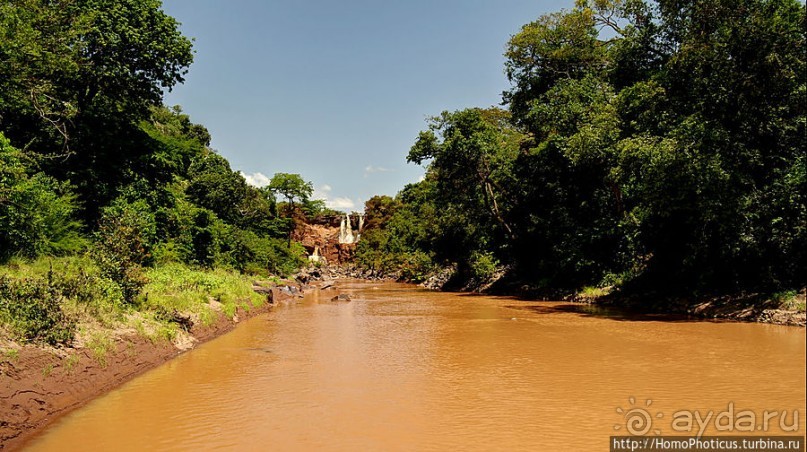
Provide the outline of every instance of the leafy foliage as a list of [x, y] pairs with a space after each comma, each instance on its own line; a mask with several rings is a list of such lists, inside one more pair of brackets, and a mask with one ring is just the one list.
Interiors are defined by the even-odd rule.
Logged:
[[291, 274], [304, 263], [305, 252], [301, 245], [294, 242], [289, 243], [281, 239], [262, 237], [251, 231], [247, 231], [234, 228], [226, 228], [222, 231], [221, 242], [221, 253], [218, 257], [218, 261], [222, 266], [230, 267], [249, 274], [264, 274], [268, 272], [284, 276]]
[[[379, 236], [370, 236], [363, 258], [374, 264], [383, 253], [392, 253], [404, 232], [389, 233], [398, 221], [427, 231], [428, 240], [404, 239], [404, 250], [432, 253], [438, 263], [455, 263], [470, 277], [490, 270], [495, 262], [511, 264], [518, 278], [556, 287], [621, 284], [625, 289], [666, 291], [776, 289], [804, 286], [807, 206], [805, 199], [805, 6], [793, 0], [698, 1], [580, 0], [573, 9], [545, 15], [523, 27], [507, 44], [505, 70], [513, 86], [503, 96], [509, 111], [476, 108], [441, 114], [418, 136], [407, 159], [411, 162], [428, 164], [426, 180], [419, 184], [420, 197], [411, 198], [411, 187], [399, 194], [397, 210]], [[440, 215], [414, 217], [425, 205]]]
[[160, 105], [163, 91], [181, 82], [192, 59], [191, 42], [179, 32], [178, 23], [163, 12], [159, 0], [90, 1], [58, 0], [14, 0], [0, 4], [0, 109], [0, 127], [15, 145], [47, 157], [43, 162], [46, 174], [75, 184], [87, 221], [93, 222], [98, 219], [99, 205], [112, 201], [118, 188], [140, 177], [155, 178], [163, 174], [153, 174], [154, 152], [159, 150], [139, 127], [140, 122], [149, 118], [151, 108]]
[[290, 211], [294, 212], [294, 200], [296, 199], [306, 203], [313, 193], [313, 186], [310, 182], [306, 182], [299, 174], [277, 173], [272, 178], [268, 186], [268, 190], [274, 193], [285, 197], [290, 207]]
[[125, 301], [131, 303], [135, 300], [142, 286], [147, 282], [143, 274], [142, 266], [150, 263], [152, 258], [151, 252], [156, 239], [156, 223], [147, 203], [141, 199], [131, 203], [119, 198], [115, 203], [105, 209], [100, 220], [96, 240], [94, 256], [103, 276], [110, 279], [119, 285]]
[[75, 321], [67, 317], [60, 307], [60, 293], [54, 283], [52, 273], [46, 278], [13, 279], [0, 274], [0, 323], [5, 324], [17, 338], [27, 341], [40, 341], [53, 345], [60, 343], [69, 343], [72, 339], [75, 328]]
[[[273, 192], [253, 187], [210, 147], [211, 136], [205, 126], [193, 123], [180, 107], [162, 106], [162, 93], [181, 82], [192, 60], [191, 41], [180, 33], [177, 21], [164, 13], [160, 0], [14, 0], [0, 3], [0, 155], [0, 263], [15, 262], [18, 257], [31, 258], [75, 254], [90, 246], [86, 256], [80, 265], [46, 276], [33, 260], [37, 269], [3, 278], [0, 322], [24, 338], [62, 344], [72, 337], [72, 319], [62, 316], [62, 310], [102, 319], [104, 313], [139, 308], [144, 288], [155, 298], [148, 275], [165, 276], [156, 265], [193, 272], [228, 272], [215, 266], [253, 274], [290, 274], [303, 263], [301, 246], [281, 239], [288, 232], [291, 219], [279, 217]], [[301, 201], [310, 214], [321, 214], [325, 206], [309, 201], [312, 185], [296, 175], [281, 192]], [[162, 322], [156, 310], [149, 321]], [[241, 280], [237, 285], [241, 294], [245, 286]], [[234, 303], [225, 308], [234, 312]]]
[[168, 264], [160, 268], [148, 269], [146, 274], [149, 280], [139, 300], [140, 304], [147, 309], [164, 312], [200, 312], [203, 321], [215, 319], [209, 303], [211, 298], [222, 304], [223, 311], [233, 315], [239, 306], [248, 310], [262, 302], [262, 297], [251, 289], [251, 282], [248, 277], [219, 269], [202, 271], [177, 264]]
[[[357, 246], [356, 257], [358, 263], [367, 269], [383, 274], [398, 274], [401, 278], [417, 282], [424, 280], [435, 267], [435, 255], [431, 241], [435, 233], [433, 219], [433, 204], [420, 194], [428, 184], [420, 183], [407, 186], [395, 199], [385, 196], [376, 196], [367, 201], [365, 205], [366, 221], [364, 230]], [[418, 198], [426, 203], [419, 205]]]
[[79, 234], [80, 224], [74, 217], [77, 206], [75, 196], [71, 191], [69, 184], [58, 181], [39, 172], [31, 175], [33, 164], [23, 153], [12, 147], [7, 139], [0, 132], [0, 263], [15, 255], [33, 258], [45, 254], [59, 255], [78, 251], [84, 247], [86, 242]]

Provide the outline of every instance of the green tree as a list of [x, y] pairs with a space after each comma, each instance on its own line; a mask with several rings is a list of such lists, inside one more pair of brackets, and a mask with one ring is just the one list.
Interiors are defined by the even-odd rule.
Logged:
[[306, 182], [299, 174], [277, 173], [272, 178], [268, 186], [269, 190], [286, 198], [292, 212], [294, 211], [294, 199], [306, 202], [313, 193], [313, 186], [311, 182]]
[[[517, 122], [531, 134], [530, 149], [518, 161], [521, 200], [517, 226], [534, 246], [517, 246], [535, 256], [554, 256], [539, 274], [555, 268], [589, 267], [587, 279], [609, 271], [638, 270], [647, 286], [734, 288], [803, 281], [804, 258], [803, 233], [804, 202], [795, 189], [803, 184], [805, 53], [805, 6], [794, 1], [666, 1], [599, 0], [578, 2], [574, 10], [547, 16], [524, 27], [509, 43], [506, 68], [514, 87], [505, 95]], [[562, 254], [572, 258], [563, 265]], [[607, 37], [598, 31], [607, 28]]]
[[378, 274], [397, 275], [404, 279], [418, 282], [424, 280], [434, 266], [435, 249], [440, 248], [432, 243], [432, 238], [444, 236], [435, 229], [437, 224], [432, 197], [423, 194], [431, 188], [431, 184], [425, 181], [415, 184], [410, 184], [394, 199], [387, 196], [376, 196], [367, 201], [365, 213], [367, 219], [364, 231], [356, 249], [356, 257], [358, 264]]
[[516, 123], [521, 123], [528, 113], [532, 102], [560, 80], [568, 78], [578, 78], [592, 72], [605, 69], [605, 49], [598, 40], [593, 11], [588, 8], [576, 8], [571, 11], [548, 14], [531, 23], [524, 25], [520, 31], [509, 40], [505, 54], [506, 59], [505, 72], [513, 87], [503, 94], [505, 102], [509, 104]]
[[[521, 277], [555, 287], [621, 281], [634, 289], [679, 290], [803, 287], [806, 249], [805, 166], [805, 6], [794, 0], [660, 0], [579, 0], [573, 9], [549, 14], [524, 26], [507, 44], [505, 69], [513, 87], [503, 95], [511, 116], [495, 109], [472, 109], [444, 114], [432, 120], [428, 131], [421, 132], [409, 154], [409, 162], [429, 162], [426, 179], [415, 192], [427, 199], [407, 198], [365, 253], [419, 249], [434, 252], [436, 259], [470, 264], [469, 273], [488, 273], [498, 262], [513, 263]], [[404, 228], [418, 223], [413, 206], [430, 206], [440, 212], [426, 228], [432, 237], [425, 241], [413, 239]]]
[[34, 163], [20, 151], [12, 147], [4, 135], [0, 132], [0, 263], [14, 255], [33, 257], [45, 254], [62, 254], [79, 251], [87, 242], [80, 234], [80, 224], [74, 217], [77, 206], [75, 197], [67, 183], [61, 183], [39, 172], [34, 173]]
[[495, 221], [507, 237], [513, 239], [513, 230], [507, 217], [512, 198], [508, 189], [512, 184], [512, 166], [518, 154], [524, 136], [509, 124], [510, 117], [507, 112], [496, 108], [484, 109], [471, 109], [450, 113], [444, 111], [440, 117], [432, 118], [428, 131], [420, 133], [407, 158], [409, 162], [421, 163], [430, 159], [429, 170], [433, 172], [438, 183], [439, 196], [468, 210], [489, 216]]
[[294, 217], [295, 211], [294, 200], [297, 199], [304, 203], [308, 201], [309, 197], [313, 194], [313, 186], [311, 182], [307, 182], [298, 174], [280, 173], [276, 173], [272, 178], [267, 188], [269, 191], [282, 196], [287, 199], [289, 210], [288, 237], [287, 241], [290, 248], [291, 244], [291, 237], [294, 227]]
[[1, 125], [15, 131], [26, 143], [32, 138], [38, 141], [40, 151], [54, 151], [53, 145], [35, 136], [38, 130], [12, 126], [36, 123], [55, 130], [62, 139], [59, 145], [70, 148], [74, 133], [85, 115], [114, 114], [136, 119], [147, 118], [149, 107], [160, 103], [163, 90], [182, 82], [188, 66], [192, 61], [191, 42], [179, 33], [177, 21], [163, 13], [160, 0], [87, 1], [14, 0], [0, 4], [0, 59], [5, 62], [0, 70], [3, 92], [0, 103], [3, 112]]
[[389, 196], [385, 195], [378, 195], [372, 197], [365, 202], [365, 207], [364, 211], [365, 215], [364, 226], [364, 230], [366, 231], [383, 227], [388, 222], [391, 217], [400, 206], [400, 202]]
[[204, 126], [192, 123], [189, 116], [183, 113], [180, 106], [170, 107], [160, 106], [151, 108], [150, 118], [140, 122], [140, 129], [148, 135], [149, 140], [144, 140], [144, 144], [152, 151], [144, 160], [142, 176], [160, 183], [172, 182], [175, 176], [189, 177], [188, 171], [192, 162], [207, 152], [211, 138], [209, 133]]
[[13, 0], [0, 4], [0, 97], [0, 127], [14, 144], [49, 157], [44, 166], [45, 173], [75, 183], [89, 221], [94, 222], [99, 207], [115, 197], [117, 189], [148, 173], [152, 152], [147, 135], [140, 131], [138, 123], [149, 118], [151, 107], [160, 105], [163, 91], [181, 82], [192, 60], [191, 41], [180, 34], [178, 22], [163, 12], [160, 0]]
[[194, 160], [189, 169], [189, 183], [186, 191], [190, 199], [200, 206], [215, 212], [217, 216], [226, 222], [234, 224], [241, 220], [241, 213], [239, 209], [248, 192], [248, 186], [244, 178], [239, 173], [232, 171], [228, 161], [211, 150]]

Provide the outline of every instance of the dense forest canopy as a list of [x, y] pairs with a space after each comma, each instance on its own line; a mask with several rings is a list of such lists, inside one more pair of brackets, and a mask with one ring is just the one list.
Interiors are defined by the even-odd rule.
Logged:
[[416, 139], [407, 160], [428, 165], [425, 180], [402, 191], [395, 200], [374, 199], [366, 205], [369, 212], [384, 209], [385, 222], [360, 245], [360, 257], [366, 265], [383, 268], [402, 266], [411, 274], [426, 274], [431, 266], [453, 264], [468, 278], [481, 277], [503, 266], [518, 280], [549, 287], [612, 286], [639, 290], [710, 291], [804, 287], [807, 244], [807, 172], [805, 168], [805, 6], [795, 0], [661, 0], [580, 0], [573, 9], [549, 14], [523, 26], [507, 43], [505, 71], [513, 86], [502, 95], [505, 108], [476, 108], [439, 114]]
[[170, 261], [205, 267], [220, 266], [248, 272], [290, 273], [300, 265], [303, 250], [285, 240], [292, 224], [279, 216], [273, 192], [249, 186], [225, 159], [209, 148], [211, 136], [203, 125], [194, 124], [179, 107], [166, 108], [162, 103], [163, 92], [182, 82], [193, 59], [191, 40], [180, 33], [178, 21], [163, 12], [160, 0], [107, 1], [103, 0], [16, 0], [0, 3], [0, 196], [0, 259], [76, 253], [89, 248], [101, 271], [121, 286], [125, 300], [133, 301], [144, 281], [140, 268]]

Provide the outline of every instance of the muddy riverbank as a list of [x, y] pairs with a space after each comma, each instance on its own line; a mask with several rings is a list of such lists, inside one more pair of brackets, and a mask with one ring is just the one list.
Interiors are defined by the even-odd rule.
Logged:
[[514, 296], [526, 301], [565, 301], [628, 311], [640, 314], [662, 314], [691, 317], [697, 319], [715, 319], [803, 327], [807, 326], [807, 314], [805, 310], [805, 288], [789, 296], [786, 303], [777, 294], [752, 292], [704, 295], [683, 295], [672, 296], [662, 293], [630, 294], [608, 288], [598, 288], [581, 291], [566, 289], [553, 289], [539, 288], [525, 281], [508, 279], [506, 270], [502, 270], [490, 279], [482, 281], [457, 277], [454, 268], [446, 268], [436, 272], [420, 286], [433, 290], [478, 293], [494, 295]]
[[[115, 331], [111, 342], [101, 354], [93, 345], [79, 340], [73, 347], [56, 348], [37, 345], [22, 345], [0, 338], [0, 450], [13, 450], [57, 419], [149, 370], [153, 369], [206, 342], [231, 331], [242, 321], [268, 312], [272, 307], [293, 302], [322, 287], [323, 295], [336, 297], [339, 293], [334, 282], [307, 285], [289, 281], [279, 284], [256, 281], [253, 286], [254, 291], [265, 296], [266, 303], [246, 309], [239, 307], [231, 318], [219, 311], [214, 321], [208, 324], [191, 321], [187, 330], [172, 339], [150, 339], [133, 330]], [[188, 320], [180, 315], [177, 320]]]
[[111, 348], [100, 359], [91, 347], [56, 348], [31, 345], [1, 344], [6, 352], [0, 359], [0, 449], [13, 450], [30, 436], [60, 417], [139, 375], [168, 361], [200, 344], [230, 331], [241, 321], [266, 312], [270, 309], [271, 304], [267, 303], [247, 311], [240, 308], [232, 319], [222, 314], [210, 325], [194, 325], [186, 335], [176, 341], [160, 340], [154, 341], [133, 333], [121, 335], [115, 338]]

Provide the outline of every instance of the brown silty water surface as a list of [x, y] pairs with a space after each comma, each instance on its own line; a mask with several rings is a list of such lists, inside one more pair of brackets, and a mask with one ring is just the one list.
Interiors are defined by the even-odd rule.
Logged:
[[[805, 329], [757, 324], [704, 322], [656, 317], [628, 317], [599, 312], [570, 304], [525, 302], [507, 298], [430, 292], [401, 284], [341, 283], [342, 292], [351, 294], [352, 302], [330, 302], [333, 292], [316, 293], [243, 323], [235, 330], [136, 379], [63, 418], [26, 445], [31, 450], [191, 450], [224, 449], [247, 450], [608, 450], [609, 436], [627, 433], [626, 413], [639, 407], [650, 415], [649, 434], [687, 434], [672, 427], [673, 414], [684, 410], [701, 414], [748, 410], [762, 423], [763, 411], [787, 411], [786, 431], [798, 415], [796, 435], [805, 433]], [[712, 421], [703, 434], [743, 434], [738, 431], [718, 432]], [[782, 434], [777, 418], [770, 422], [767, 433]]]

